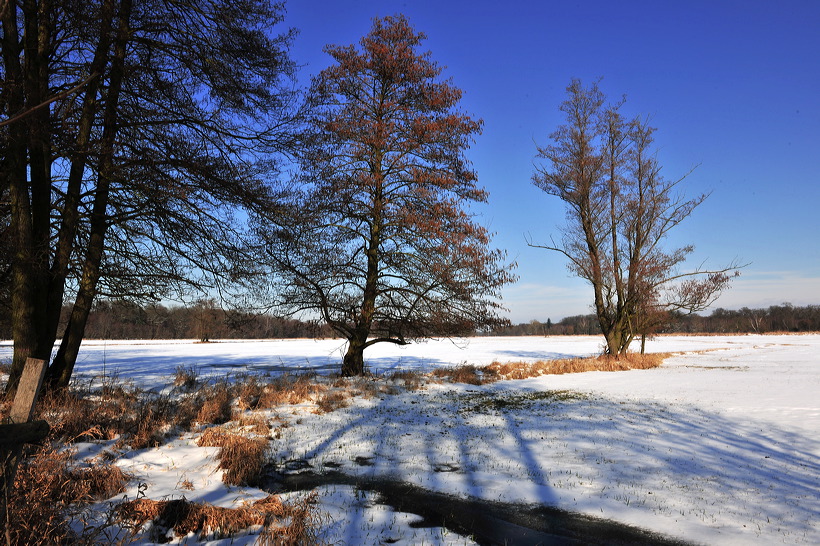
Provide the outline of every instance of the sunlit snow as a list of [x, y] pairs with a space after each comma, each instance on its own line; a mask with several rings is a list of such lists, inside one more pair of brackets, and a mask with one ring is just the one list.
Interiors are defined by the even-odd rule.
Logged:
[[[495, 383], [485, 386], [433, 384], [420, 391], [352, 401], [351, 406], [317, 416], [308, 405], [281, 408], [275, 413], [290, 423], [270, 445], [270, 460], [277, 464], [299, 459], [318, 471], [329, 464], [348, 475], [393, 477], [430, 490], [497, 501], [545, 504], [634, 525], [689, 541], [720, 544], [820, 543], [820, 335], [786, 336], [664, 336], [648, 343], [648, 351], [676, 352], [659, 369], [623, 372], [592, 372]], [[285, 370], [335, 371], [345, 345], [339, 340], [280, 340], [196, 344], [192, 342], [85, 342], [76, 370], [82, 376], [116, 375], [153, 389], [165, 389], [177, 366], [194, 367], [203, 376], [223, 377], [241, 372], [280, 374]], [[428, 370], [438, 366], [543, 359], [596, 354], [602, 346], [600, 337], [529, 337], [431, 341], [401, 348], [383, 344], [364, 353], [371, 371], [378, 373], [401, 370]], [[147, 484], [145, 495], [157, 499], [185, 497], [225, 505], [266, 495], [257, 489], [224, 486], [211, 448], [196, 448], [194, 434], [187, 434], [158, 448], [125, 454], [119, 463]], [[325, 520], [324, 541], [347, 543], [471, 543], [446, 529], [411, 526], [418, 517], [381, 506], [374, 495], [339, 484], [318, 489]], [[9, 360], [12, 347], [0, 344], [0, 360]], [[177, 489], [183, 479], [194, 483], [193, 492]], [[126, 495], [137, 495], [136, 480]]]

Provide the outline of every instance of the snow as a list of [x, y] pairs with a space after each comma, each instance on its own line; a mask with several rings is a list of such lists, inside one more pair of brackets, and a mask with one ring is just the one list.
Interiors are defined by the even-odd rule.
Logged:
[[[422, 390], [372, 398], [355, 398], [349, 406], [320, 416], [307, 404], [277, 408], [276, 415], [290, 423], [270, 445], [270, 459], [284, 469], [285, 461], [302, 460], [318, 470], [331, 465], [348, 475], [399, 479], [430, 490], [494, 501], [544, 504], [618, 521], [689, 541], [722, 544], [820, 543], [820, 335], [766, 336], [665, 336], [648, 342], [648, 351], [675, 353], [658, 369], [622, 372], [589, 372], [501, 382], [483, 386], [431, 384]], [[165, 389], [177, 366], [194, 367], [203, 375], [222, 377], [242, 372], [279, 374], [284, 370], [332, 371], [338, 367], [345, 345], [339, 340], [275, 340], [195, 344], [191, 342], [88, 342], [82, 348], [76, 372], [87, 377], [104, 372], [152, 388]], [[371, 371], [428, 370], [438, 366], [544, 359], [596, 354], [602, 346], [600, 337], [478, 338], [457, 341], [437, 340], [401, 347], [381, 343], [364, 353]], [[267, 495], [258, 489], [224, 486], [212, 449], [195, 446], [196, 433], [188, 433], [159, 448], [127, 453], [117, 463], [138, 476], [126, 495], [133, 498], [141, 481], [148, 498], [180, 498], [211, 502], [223, 506]], [[471, 540], [443, 529], [414, 526], [418, 517], [378, 504], [376, 495], [341, 484], [318, 488], [324, 524], [322, 539], [342, 543], [423, 543], [470, 544]], [[10, 359], [11, 346], [1, 344], [0, 361]], [[186, 479], [195, 486], [192, 491], [179, 489]]]

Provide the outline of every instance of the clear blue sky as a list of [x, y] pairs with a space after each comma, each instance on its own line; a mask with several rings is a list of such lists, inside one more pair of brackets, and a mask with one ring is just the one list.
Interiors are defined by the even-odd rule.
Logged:
[[426, 1], [356, 0], [334, 1], [288, 0], [285, 23], [300, 30], [292, 52], [304, 79], [326, 67], [331, 59], [321, 51], [325, 44], [353, 44], [370, 30], [372, 17], [404, 13], [416, 29], [427, 34], [426, 47], [454, 84], [464, 90], [463, 109], [485, 122], [484, 130], [468, 153], [491, 200], [477, 212], [495, 234], [494, 244], [518, 262], [519, 283], [504, 290], [504, 302], [514, 323], [590, 313], [591, 291], [584, 282], [569, 275], [562, 256], [526, 246], [526, 233], [536, 242], [548, 240], [564, 222], [563, 204], [531, 185], [536, 141], [543, 145], [562, 119], [558, 108], [572, 77], [590, 83], [602, 76], [601, 88], [612, 99], [627, 94], [626, 114], [651, 114], [659, 156], [666, 178], [676, 178], [699, 165], [682, 186], [687, 196], [712, 191], [710, 198], [673, 234], [667, 245], [694, 244], [693, 264], [724, 265], [735, 259], [752, 263], [714, 307], [761, 307], [788, 302], [795, 305], [820, 304], [820, 24], [820, 0], [523, 1], [451, 0]]

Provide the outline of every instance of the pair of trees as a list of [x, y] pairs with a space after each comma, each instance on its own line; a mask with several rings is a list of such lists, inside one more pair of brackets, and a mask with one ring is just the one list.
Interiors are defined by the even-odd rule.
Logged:
[[569, 269], [593, 285], [595, 314], [606, 341], [606, 352], [615, 355], [625, 353], [636, 335], [646, 336], [664, 324], [670, 312], [695, 312], [706, 308], [728, 287], [732, 277], [738, 275], [736, 262], [717, 270], [695, 269], [684, 273], [679, 269], [695, 247], [688, 246], [668, 251], [661, 246], [666, 235], [692, 213], [707, 198], [705, 194], [688, 199], [675, 192], [683, 178], [670, 181], [661, 176], [661, 167], [651, 148], [654, 130], [640, 117], [627, 119], [620, 112], [623, 101], [610, 105], [596, 83], [587, 89], [576, 79], [567, 88], [568, 97], [561, 107], [567, 121], [550, 135], [553, 144], [538, 148], [538, 157], [543, 160], [533, 177], [534, 184], [548, 194], [559, 197], [567, 206], [567, 221], [560, 244], [534, 245], [561, 253], [569, 259]]
[[[2, 3], [2, 92], [0, 96], [2, 162], [0, 166], [0, 227], [3, 231], [2, 290], [12, 315], [14, 351], [8, 390], [13, 392], [28, 356], [49, 360], [48, 380], [55, 386], [68, 385], [92, 304], [98, 294], [150, 300], [189, 289], [212, 289], [218, 279], [238, 280], [243, 274], [243, 225], [235, 220], [236, 209], [270, 208], [275, 192], [266, 179], [272, 154], [288, 146], [292, 116], [293, 64], [286, 53], [292, 32], [276, 33], [274, 27], [282, 21], [281, 8], [263, 1], [135, 0], [28, 0]], [[63, 301], [73, 301], [71, 316], [55, 357], [51, 359]]]
[[[376, 20], [359, 53], [353, 46], [327, 48], [338, 65], [321, 72], [304, 102], [296, 91], [288, 49], [293, 31], [278, 32], [283, 7], [266, 1], [136, 0], [25, 0], [2, 4], [2, 56], [0, 204], [0, 296], [11, 311], [14, 354], [7, 391], [14, 391], [27, 357], [50, 359], [64, 300], [73, 302], [68, 325], [47, 373], [51, 385], [67, 386], [96, 296], [151, 300], [183, 293], [246, 288], [271, 266], [284, 310], [314, 312], [351, 342], [342, 370], [349, 374], [363, 373], [362, 351], [376, 340], [400, 343], [431, 333], [456, 334], [497, 320], [497, 289], [511, 278], [499, 252], [488, 249], [489, 233], [473, 222], [465, 207], [487, 199], [463, 155], [481, 124], [456, 110], [461, 91], [437, 79], [439, 68], [418, 48], [424, 36], [413, 31], [404, 16]], [[282, 188], [276, 179], [283, 157], [300, 175], [290, 188]]]

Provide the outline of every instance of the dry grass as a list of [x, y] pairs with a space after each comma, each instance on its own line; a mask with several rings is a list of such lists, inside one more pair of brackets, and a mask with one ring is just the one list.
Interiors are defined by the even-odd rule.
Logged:
[[204, 399], [197, 415], [195, 421], [201, 424], [221, 424], [231, 420], [232, 414], [231, 405], [233, 388], [226, 382], [220, 382], [213, 386], [204, 388], [199, 394], [199, 397]]
[[194, 532], [199, 541], [225, 538], [257, 526], [262, 526], [259, 544], [294, 545], [316, 544], [315, 531], [318, 520], [314, 508], [316, 497], [315, 493], [294, 503], [284, 503], [278, 496], [272, 495], [248, 505], [235, 508], [225, 508], [190, 502], [184, 499], [161, 501], [139, 499], [123, 503], [116, 508], [119, 521], [131, 528], [134, 536], [147, 522], [151, 522], [148, 539], [159, 542], [167, 542], [167, 532], [171, 529], [178, 538]]
[[470, 384], [475, 385], [480, 385], [489, 382], [489, 377], [485, 378], [484, 368], [480, 369], [472, 365], [464, 365], [453, 368], [439, 368], [430, 373], [434, 377], [444, 379], [448, 379], [453, 382]]
[[266, 419], [260, 415], [251, 414], [247, 415], [242, 415], [236, 420], [237, 428], [249, 433], [259, 436], [269, 436], [271, 427]]
[[317, 409], [315, 413], [319, 414], [324, 413], [328, 413], [349, 405], [349, 400], [353, 397], [353, 393], [348, 390], [334, 390], [332, 391], [326, 392], [319, 397], [316, 403], [317, 405]]
[[315, 381], [315, 376], [302, 375], [296, 376], [289, 376], [285, 375], [267, 384], [261, 388], [258, 402], [252, 409], [267, 409], [286, 404], [297, 404], [314, 399], [319, 394], [325, 391], [328, 387]]
[[267, 438], [259, 438], [249, 437], [233, 433], [219, 427], [212, 427], [203, 432], [197, 442], [200, 447], [217, 447], [221, 448], [216, 457], [220, 462], [219, 468], [224, 470], [223, 477], [223, 482], [230, 485], [254, 485], [259, 482], [268, 444]]
[[658, 367], [669, 354], [665, 353], [640, 354], [631, 353], [615, 357], [606, 355], [595, 357], [536, 361], [537, 362], [511, 362], [503, 363], [497, 362], [481, 367], [466, 365], [453, 368], [438, 368], [428, 374], [435, 378], [446, 379], [453, 382], [480, 385], [502, 380], [517, 380], [551, 374], [562, 374], [592, 371], [620, 371], [636, 369], [646, 369]]
[[668, 353], [658, 353], [644, 354], [631, 353], [616, 357], [607, 355], [595, 357], [551, 360], [528, 363], [524, 362], [502, 363], [495, 362], [483, 368], [484, 375], [494, 380], [505, 379], [523, 379], [550, 374], [559, 374], [576, 373], [592, 371], [621, 371], [637, 369], [647, 369], [659, 367], [669, 355]]
[[[13, 544], [60, 544], [86, 541], [90, 536], [79, 537], [71, 530], [70, 522], [79, 512], [83, 504], [110, 498], [124, 491], [125, 485], [130, 478], [118, 467], [108, 462], [95, 462], [89, 465], [79, 465], [74, 461], [72, 451], [40, 448], [19, 464], [8, 502], [10, 522], [8, 530]], [[99, 529], [85, 528], [83, 534], [91, 534]]]
[[386, 377], [388, 381], [399, 384], [407, 391], [415, 391], [423, 388], [425, 375], [419, 372], [413, 371], [396, 371]]
[[193, 367], [177, 366], [175, 373], [173, 386], [185, 390], [192, 390], [199, 384], [198, 379], [198, 373]]

